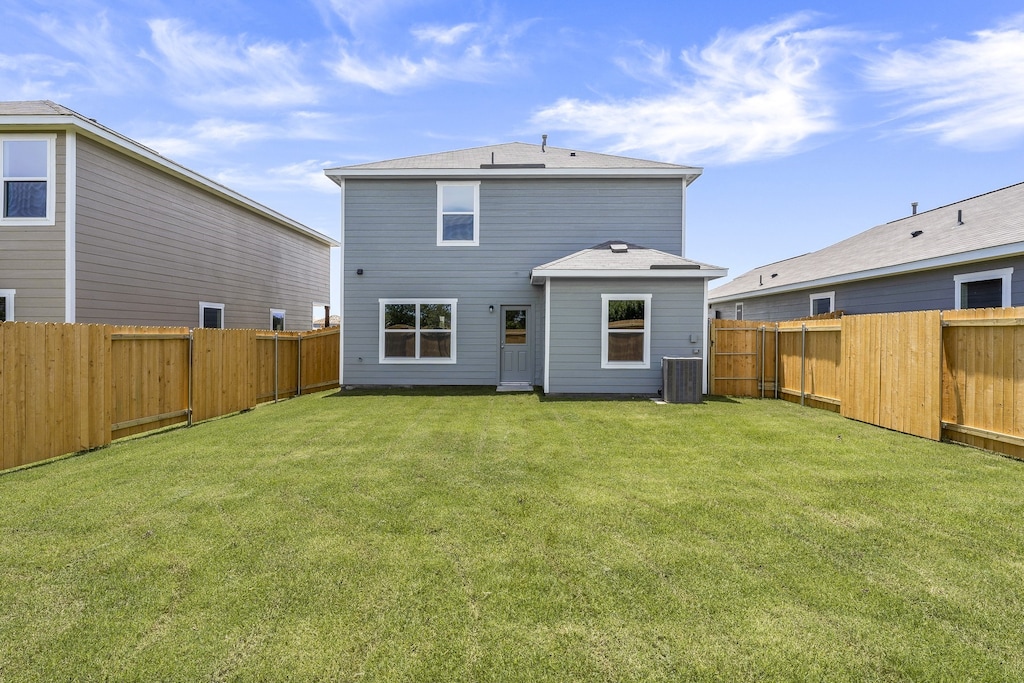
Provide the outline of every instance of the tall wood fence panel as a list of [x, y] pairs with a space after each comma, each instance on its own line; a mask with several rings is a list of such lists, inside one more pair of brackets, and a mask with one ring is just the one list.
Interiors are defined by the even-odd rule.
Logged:
[[[1024, 459], [1024, 307], [843, 316], [840, 320], [811, 320], [780, 323], [712, 320], [712, 357], [709, 384], [713, 393], [769, 397], [776, 395], [754, 380], [749, 368], [778, 366], [777, 396], [811, 406], [837, 410], [846, 417], [932, 439], [946, 438]], [[721, 350], [747, 364], [744, 368], [726, 367], [727, 372], [746, 375], [747, 381], [732, 381], [733, 373], [718, 381], [724, 366], [717, 354]], [[748, 330], [764, 328], [766, 339], [778, 338], [777, 354]]]
[[114, 326], [111, 333], [112, 399], [111, 412], [111, 437], [115, 439], [186, 422], [189, 414], [190, 335], [188, 327], [168, 328]]
[[978, 309], [944, 312], [942, 333], [943, 361], [942, 428], [948, 437], [967, 444], [1024, 458], [1024, 308]]
[[268, 353], [266, 337], [275, 334], [248, 330], [214, 330], [178, 328], [150, 328], [97, 325], [8, 322], [0, 324], [0, 469], [6, 469], [109, 444], [113, 439], [176, 424], [199, 421], [254, 407], [259, 402], [275, 398], [259, 387], [272, 386], [276, 377], [279, 398], [338, 386], [339, 330], [335, 328], [305, 333], [278, 333], [287, 342], [278, 341], [278, 354]]
[[1, 323], [0, 328], [0, 459], [3, 468], [15, 467], [64, 453], [92, 448], [110, 442], [110, 431], [106, 416], [110, 401], [109, 329], [102, 326], [41, 323]]

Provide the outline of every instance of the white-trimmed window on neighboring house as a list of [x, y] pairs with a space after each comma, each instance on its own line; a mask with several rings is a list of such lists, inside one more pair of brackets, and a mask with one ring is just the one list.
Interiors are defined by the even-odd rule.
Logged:
[[219, 329], [224, 329], [224, 304], [220, 303], [200, 302], [199, 307], [200, 314], [199, 317], [199, 326], [202, 328]]
[[823, 292], [810, 294], [809, 298], [810, 304], [809, 315], [812, 316], [820, 315], [834, 312], [835, 308], [835, 291]]
[[381, 363], [456, 363], [457, 299], [379, 299], [380, 323], [379, 358]]
[[2, 209], [0, 213], [0, 224], [13, 225], [55, 225], [55, 165], [56, 134], [20, 134], [0, 136], [0, 180], [2, 184]]
[[479, 246], [479, 181], [437, 181], [437, 246]]
[[14, 306], [15, 290], [11, 289], [0, 289], [0, 322], [15, 321], [14, 312]]
[[739, 302], [735, 304], [735, 320], [743, 320], [743, 302]]
[[1013, 268], [1001, 269], [954, 275], [954, 305], [956, 309], [1011, 307], [1011, 288]]
[[650, 368], [650, 327], [652, 294], [602, 294], [602, 368]]
[[286, 311], [283, 309], [270, 309], [271, 321], [271, 330], [278, 331], [285, 331], [285, 319]]

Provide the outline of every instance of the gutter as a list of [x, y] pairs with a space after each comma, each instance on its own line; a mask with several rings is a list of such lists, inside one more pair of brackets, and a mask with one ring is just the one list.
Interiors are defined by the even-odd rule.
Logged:
[[732, 301], [785, 293], [840, 284], [845, 284], [895, 275], [906, 274], [1009, 257], [1024, 253], [1024, 242], [1007, 244], [907, 263], [826, 277], [762, 289], [752, 289], [717, 297], [711, 292], [709, 296], [709, 304], [728, 303]]

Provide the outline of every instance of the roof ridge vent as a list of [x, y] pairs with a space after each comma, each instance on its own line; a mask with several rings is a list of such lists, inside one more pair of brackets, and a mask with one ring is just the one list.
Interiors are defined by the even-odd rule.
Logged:
[[613, 242], [609, 244], [610, 250], [614, 253], [628, 253], [628, 244], [624, 243]]

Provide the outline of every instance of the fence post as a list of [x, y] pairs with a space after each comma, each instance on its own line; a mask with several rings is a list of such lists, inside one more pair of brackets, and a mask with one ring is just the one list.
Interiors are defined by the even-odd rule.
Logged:
[[279, 372], [278, 349], [278, 334], [275, 330], [274, 339], [274, 403], [278, 402], [279, 390]]
[[800, 382], [801, 406], [805, 405], [805, 370], [806, 348], [806, 333], [807, 329], [806, 324], [801, 324], [801, 377]]
[[766, 326], [762, 325], [760, 328], [761, 335], [760, 354], [759, 352], [760, 360], [760, 398], [764, 399], [765, 368], [765, 357]]
[[300, 331], [297, 337], [297, 383], [296, 396], [301, 396], [302, 394], [302, 338], [302, 332]]
[[779, 345], [779, 326], [777, 321], [775, 324], [775, 343], [774, 366], [774, 394], [775, 399], [779, 399], [779, 352], [780, 354]]
[[194, 329], [190, 328], [188, 338], [189, 347], [188, 360], [189, 366], [187, 376], [188, 399], [187, 410], [187, 426], [191, 427], [193, 424], [193, 382], [194, 360]]

